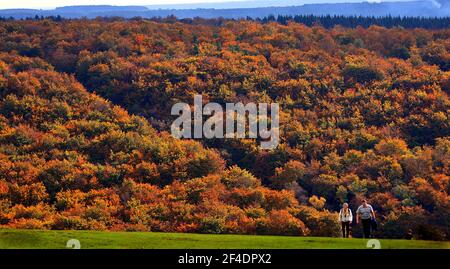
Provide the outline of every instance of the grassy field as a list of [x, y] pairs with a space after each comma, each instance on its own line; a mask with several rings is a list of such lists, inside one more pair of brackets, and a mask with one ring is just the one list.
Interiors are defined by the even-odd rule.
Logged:
[[[312, 237], [259, 236], [239, 235], [214, 235], [190, 234], [135, 232], [108, 232], [86, 231], [52, 231], [1, 229], [0, 234], [0, 249], [12, 248], [17, 249], [57, 249], [66, 248], [67, 241], [71, 239], [79, 239], [82, 249], [204, 249], [231, 249], [235, 248], [240, 249], [365, 249], [367, 240], [359, 239], [322, 238]], [[443, 242], [407, 240], [380, 240], [382, 249], [433, 248], [450, 248], [450, 242]]]

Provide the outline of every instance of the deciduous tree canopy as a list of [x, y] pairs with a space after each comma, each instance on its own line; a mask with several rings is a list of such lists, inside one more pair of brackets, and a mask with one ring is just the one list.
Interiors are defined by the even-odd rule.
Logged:
[[[307, 26], [293, 22], [218, 21], [214, 23], [198, 19], [185, 23], [171, 18], [159, 21], [110, 19], [106, 20], [33, 20], [0, 22], [0, 224], [20, 228], [138, 230], [162, 231], [336, 236], [340, 234], [335, 213], [343, 202], [348, 202], [354, 211], [362, 199], [367, 197], [380, 217], [380, 236], [401, 237], [411, 227], [419, 238], [450, 239], [450, 127], [448, 94], [450, 90], [450, 29], [436, 30], [372, 27], [358, 28]], [[167, 133], [174, 118], [170, 114], [171, 106], [178, 102], [192, 103], [194, 94], [202, 94], [205, 101], [226, 102], [276, 102], [280, 104], [281, 143], [276, 150], [262, 150], [255, 140], [176, 140]]]

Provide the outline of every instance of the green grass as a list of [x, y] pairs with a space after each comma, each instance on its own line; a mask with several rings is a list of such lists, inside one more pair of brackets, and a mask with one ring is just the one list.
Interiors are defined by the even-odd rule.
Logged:
[[[1, 229], [0, 234], [0, 249], [12, 248], [17, 249], [57, 249], [66, 248], [66, 242], [70, 239], [76, 239], [80, 241], [82, 249], [218, 249], [314, 249], [365, 249], [367, 240], [355, 238], [351, 239], [307, 237], [269, 236], [229, 235], [216, 235], [138, 232], [109, 232], [87, 231], [52, 231], [30, 230]], [[412, 248], [416, 249], [427, 248], [450, 248], [450, 242], [444, 242], [409, 240], [384, 240], [380, 240], [382, 249], [403, 249]]]

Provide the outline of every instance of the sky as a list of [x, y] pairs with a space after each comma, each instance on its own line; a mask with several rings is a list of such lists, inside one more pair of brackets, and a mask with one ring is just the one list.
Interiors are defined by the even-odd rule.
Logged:
[[[4, 0], [0, 0], [0, 9], [17, 8], [41, 8], [48, 9], [56, 7], [76, 5], [138, 5], [142, 6], [151, 5], [159, 5], [178, 4], [201, 3], [230, 2], [249, 1], [247, 0], [24, 0], [18, 1]], [[297, 2], [304, 4], [304, 3], [323, 2], [327, 2], [331, 3], [338, 2], [355, 2], [355, 0], [325, 0], [300, 0]], [[367, 2], [377, 2], [381, 0], [370, 0]], [[366, 0], [360, 0], [361, 2]]]

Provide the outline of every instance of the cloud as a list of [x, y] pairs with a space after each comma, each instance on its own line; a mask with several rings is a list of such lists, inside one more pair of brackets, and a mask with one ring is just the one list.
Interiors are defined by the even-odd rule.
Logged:
[[436, 0], [430, 0], [433, 4], [434, 5], [439, 8], [443, 5], [442, 4]]

